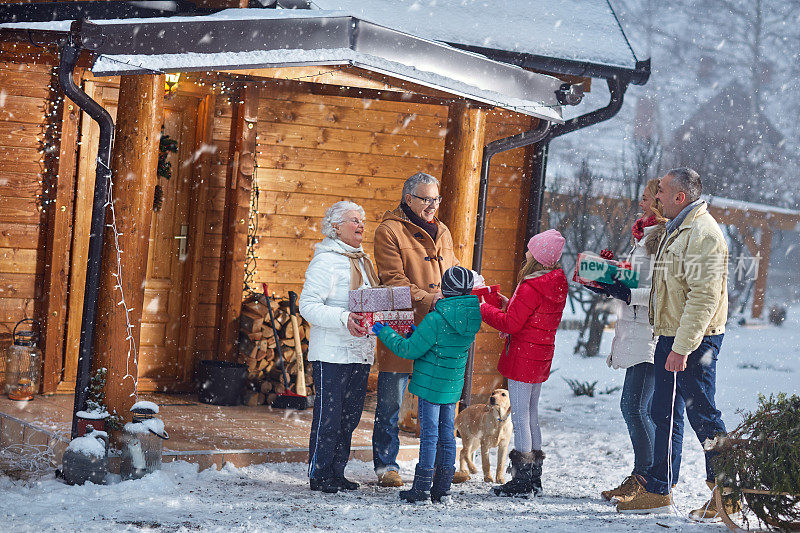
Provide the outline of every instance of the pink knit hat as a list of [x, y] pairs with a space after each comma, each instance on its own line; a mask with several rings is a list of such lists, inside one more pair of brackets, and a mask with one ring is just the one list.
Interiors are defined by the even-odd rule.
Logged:
[[551, 267], [555, 265], [561, 257], [565, 242], [564, 238], [556, 229], [549, 229], [532, 237], [528, 242], [527, 247], [534, 259], [546, 267]]

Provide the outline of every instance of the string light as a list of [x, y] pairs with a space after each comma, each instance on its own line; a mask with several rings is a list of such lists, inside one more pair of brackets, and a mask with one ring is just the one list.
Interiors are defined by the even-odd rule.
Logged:
[[123, 286], [122, 265], [122, 259], [123, 251], [120, 247], [119, 239], [123, 235], [118, 229], [114, 204], [112, 170], [98, 158], [97, 164], [102, 165], [105, 170], [108, 192], [105, 206], [110, 212], [110, 222], [105, 225], [112, 230], [116, 262], [116, 272], [111, 272], [116, 282], [114, 290], [119, 292], [119, 300], [116, 305], [123, 307], [126, 324], [126, 340], [128, 344], [128, 350], [126, 358], [126, 373], [120, 382], [130, 378], [133, 382], [134, 387], [130, 396], [136, 398], [138, 386], [138, 371], [136, 376], [131, 374], [131, 360], [134, 367], [138, 369], [138, 362], [131, 315], [133, 309], [129, 308], [126, 302]]

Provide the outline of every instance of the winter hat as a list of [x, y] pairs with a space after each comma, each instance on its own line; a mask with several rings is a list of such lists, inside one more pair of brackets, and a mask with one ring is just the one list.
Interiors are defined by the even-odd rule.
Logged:
[[449, 268], [444, 272], [441, 283], [441, 290], [444, 297], [462, 296], [470, 294], [472, 290], [474, 281], [474, 277], [471, 271], [461, 266], [454, 266]]
[[534, 259], [546, 267], [552, 267], [558, 262], [561, 257], [565, 243], [564, 237], [556, 229], [550, 229], [532, 237], [528, 242], [527, 247]]

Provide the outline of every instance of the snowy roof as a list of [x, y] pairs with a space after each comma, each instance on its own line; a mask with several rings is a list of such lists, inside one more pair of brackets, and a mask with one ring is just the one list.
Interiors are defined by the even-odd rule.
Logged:
[[341, 10], [361, 18], [426, 38], [455, 44], [513, 52], [634, 69], [637, 60], [613, 11], [607, 0], [326, 0], [314, 0], [311, 5], [324, 10]]
[[800, 211], [763, 204], [732, 199], [708, 195], [704, 195], [703, 199], [711, 206], [723, 209], [734, 209], [746, 211], [754, 211], [772, 214], [778, 214], [791, 216], [800, 218]]
[[555, 122], [562, 122], [560, 105], [555, 94], [562, 82], [555, 78], [539, 74], [480, 55], [335, 12], [288, 10], [237, 9], [223, 11], [210, 16], [91, 21], [83, 24], [80, 33], [84, 47], [100, 55], [92, 69], [96, 75], [130, 74], [150, 71], [173, 72], [196, 70], [267, 68], [306, 65], [351, 65], [460, 96]]

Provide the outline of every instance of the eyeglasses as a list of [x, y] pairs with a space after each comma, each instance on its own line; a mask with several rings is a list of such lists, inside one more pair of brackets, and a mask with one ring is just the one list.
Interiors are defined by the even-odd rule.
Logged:
[[442, 197], [441, 196], [433, 197], [422, 197], [412, 194], [410, 195], [424, 202], [426, 205], [431, 206], [435, 204], [437, 205], [441, 203], [442, 199]]

